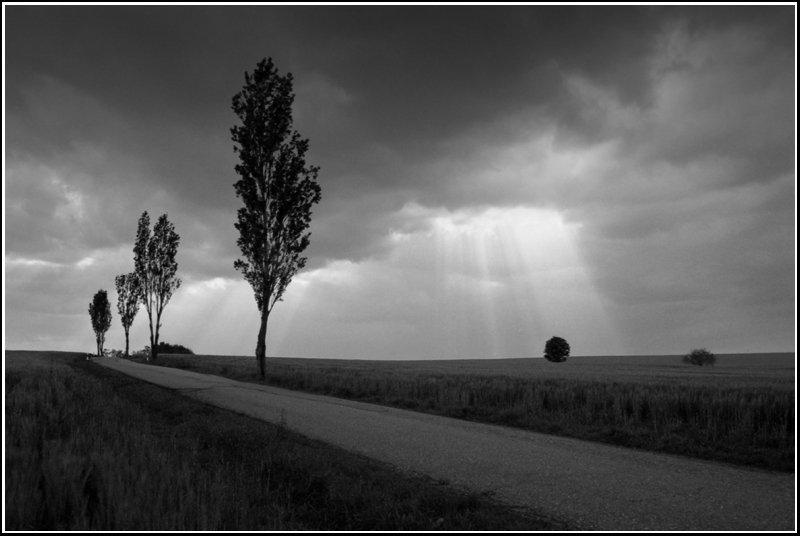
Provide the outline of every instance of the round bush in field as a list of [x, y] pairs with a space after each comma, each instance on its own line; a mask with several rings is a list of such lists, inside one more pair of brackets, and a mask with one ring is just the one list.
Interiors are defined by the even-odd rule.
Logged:
[[700, 366], [709, 365], [714, 365], [716, 359], [715, 355], [704, 348], [692, 350], [690, 353], [684, 356], [683, 361], [687, 363]]
[[566, 360], [570, 353], [570, 347], [566, 340], [558, 336], [554, 336], [545, 343], [544, 356], [548, 361], [555, 362], [562, 362]]

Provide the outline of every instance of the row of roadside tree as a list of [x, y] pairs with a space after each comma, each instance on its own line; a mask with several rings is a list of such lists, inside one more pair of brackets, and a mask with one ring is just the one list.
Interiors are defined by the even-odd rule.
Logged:
[[[317, 179], [319, 167], [307, 164], [306, 157], [310, 142], [293, 129], [292, 109], [295, 97], [291, 72], [281, 76], [271, 58], [259, 62], [252, 73], [245, 72], [243, 88], [232, 98], [231, 107], [240, 122], [230, 130], [235, 152], [240, 159], [234, 170], [239, 176], [233, 187], [244, 205], [238, 209], [235, 227], [239, 232], [238, 245], [243, 255], [234, 261], [234, 267], [252, 287], [260, 315], [260, 324], [255, 353], [261, 377], [265, 377], [266, 332], [269, 315], [276, 303], [280, 301], [294, 274], [304, 267], [307, 259], [302, 254], [309, 244], [311, 209], [322, 197]], [[140, 305], [144, 305], [149, 319], [151, 360], [156, 360], [162, 311], [180, 284], [175, 260], [179, 239], [166, 215], [161, 216], [151, 234], [148, 215], [145, 211], [140, 219], [134, 250], [134, 271], [116, 277], [119, 313], [126, 337], [125, 355], [129, 355], [129, 329]], [[106, 291], [99, 290], [89, 308], [100, 356], [112, 318]]]
[[[172, 295], [181, 286], [181, 280], [177, 276], [178, 265], [176, 259], [180, 238], [166, 214], [161, 215], [151, 232], [149, 215], [146, 210], [139, 219], [134, 249], [134, 271], [116, 276], [115, 281], [117, 296], [117, 309], [125, 335], [125, 357], [129, 356], [129, 331], [141, 304], [148, 315], [150, 335], [150, 361], [157, 358], [159, 343], [159, 334], [163, 312]], [[101, 289], [94, 296], [88, 308], [96, 338], [97, 355], [102, 356], [106, 333], [110, 327], [112, 318], [111, 309], [106, 290]]]

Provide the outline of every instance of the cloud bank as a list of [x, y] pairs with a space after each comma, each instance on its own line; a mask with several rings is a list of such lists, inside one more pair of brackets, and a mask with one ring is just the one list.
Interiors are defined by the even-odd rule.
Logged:
[[[141, 212], [168, 213], [182, 238], [178, 259], [185, 284], [168, 307], [162, 337], [204, 353], [250, 354], [255, 346], [257, 314], [251, 292], [233, 269], [236, 247], [231, 98], [258, 60], [268, 55], [295, 77], [295, 127], [311, 141], [310, 161], [321, 168], [322, 201], [314, 210], [308, 268], [297, 276], [271, 319], [268, 351], [274, 355], [379, 358], [540, 356], [545, 340], [556, 333], [569, 339], [576, 354], [681, 353], [702, 345], [716, 351], [787, 351], [795, 347], [795, 30], [790, 6], [701, 7], [515, 6], [407, 7], [223, 6], [7, 6], [4, 200], [6, 343], [8, 348], [93, 348], [87, 305], [97, 287], [113, 291], [113, 276], [131, 270], [136, 221]], [[146, 342], [146, 319], [140, 312], [132, 334], [134, 347]], [[121, 329], [112, 328], [108, 346], [122, 346]]]

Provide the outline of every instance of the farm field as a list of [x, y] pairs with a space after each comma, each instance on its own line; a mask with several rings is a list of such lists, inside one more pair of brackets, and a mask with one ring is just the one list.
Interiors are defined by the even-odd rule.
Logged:
[[[630, 447], [789, 472], [795, 469], [795, 353], [719, 355], [715, 367], [697, 367], [682, 363], [680, 356], [622, 356], [572, 357], [558, 364], [536, 359], [405, 361], [379, 361], [285, 358], [268, 358], [266, 384], [437, 414]], [[245, 381], [259, 382], [253, 357], [160, 355], [158, 365], [179, 367]]]
[[284, 428], [218, 409], [86, 361], [83, 354], [60, 352], [5, 352], [5, 530], [512, 530], [545, 530], [557, 528], [552, 522], [525, 515], [492, 502], [487, 496], [459, 491], [430, 479], [404, 476], [387, 466], [292, 433]]

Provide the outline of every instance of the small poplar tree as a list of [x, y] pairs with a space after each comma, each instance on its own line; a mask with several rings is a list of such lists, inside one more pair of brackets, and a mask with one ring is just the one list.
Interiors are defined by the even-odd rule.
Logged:
[[89, 305], [89, 312], [91, 319], [92, 326], [96, 336], [96, 348], [98, 357], [103, 355], [103, 348], [105, 337], [105, 332], [110, 328], [112, 316], [111, 313], [111, 308], [106, 291], [101, 289], [94, 296], [92, 301]]
[[255, 353], [261, 377], [265, 377], [266, 334], [268, 318], [275, 304], [280, 301], [294, 274], [305, 266], [306, 260], [301, 254], [309, 244], [310, 234], [305, 232], [310, 223], [311, 207], [321, 199], [320, 188], [316, 181], [319, 168], [306, 164], [305, 156], [310, 144], [292, 129], [293, 79], [291, 73], [280, 76], [271, 59], [260, 61], [252, 74], [245, 72], [245, 85], [232, 99], [232, 109], [242, 123], [231, 128], [234, 150], [241, 162], [234, 167], [240, 178], [234, 185], [236, 194], [245, 205], [238, 210], [235, 226], [239, 233], [238, 245], [243, 257], [236, 260], [234, 266], [252, 286], [261, 318]]
[[120, 318], [125, 334], [125, 357], [129, 357], [129, 330], [138, 311], [140, 303], [141, 286], [137, 275], [134, 271], [133, 273], [118, 275], [115, 279], [116, 289], [118, 297], [117, 306]]
[[174, 293], [181, 286], [181, 280], [176, 276], [178, 264], [175, 259], [181, 237], [174, 231], [174, 226], [168, 219], [166, 214], [160, 216], [151, 233], [149, 214], [145, 211], [139, 220], [134, 251], [135, 272], [140, 284], [139, 298], [148, 314], [150, 333], [150, 360], [157, 360], [159, 332], [161, 325], [161, 318], [165, 307]]

